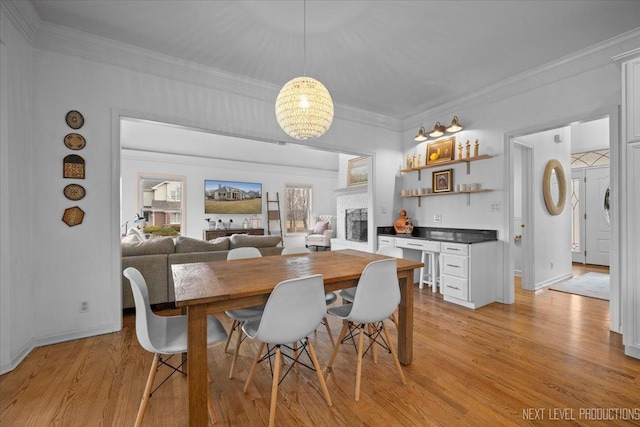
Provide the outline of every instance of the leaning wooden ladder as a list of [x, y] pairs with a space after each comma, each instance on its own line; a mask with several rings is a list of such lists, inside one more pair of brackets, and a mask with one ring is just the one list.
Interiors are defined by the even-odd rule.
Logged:
[[270, 199], [268, 191], [267, 194], [267, 234], [272, 236], [271, 223], [277, 221], [278, 225], [278, 229], [281, 239], [283, 239], [282, 226], [280, 210], [279, 195], [278, 191], [274, 200]]

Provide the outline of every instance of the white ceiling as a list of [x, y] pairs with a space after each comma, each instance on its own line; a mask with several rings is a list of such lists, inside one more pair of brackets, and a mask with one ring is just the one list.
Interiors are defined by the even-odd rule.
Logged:
[[[621, 34], [640, 26], [640, 0], [450, 1], [324, 1], [308, 0], [306, 4], [306, 74], [323, 81], [336, 103], [355, 107], [398, 119], [403, 119]], [[42, 20], [72, 28], [280, 86], [292, 78], [303, 74], [303, 1], [211, 1], [103, 0], [31, 0]]]

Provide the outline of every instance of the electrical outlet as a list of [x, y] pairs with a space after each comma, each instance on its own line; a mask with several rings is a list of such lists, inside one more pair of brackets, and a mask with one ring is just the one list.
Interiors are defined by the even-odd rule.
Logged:
[[492, 202], [491, 205], [491, 212], [500, 212], [501, 210], [501, 203], [499, 202]]
[[383, 205], [380, 209], [381, 214], [386, 214], [387, 212], [387, 208], [384, 206]]
[[85, 300], [81, 300], [79, 303], [79, 311], [80, 313], [84, 313], [89, 312], [89, 301]]
[[433, 218], [433, 222], [436, 223], [441, 223], [442, 221], [442, 215], [440, 214], [434, 214]]

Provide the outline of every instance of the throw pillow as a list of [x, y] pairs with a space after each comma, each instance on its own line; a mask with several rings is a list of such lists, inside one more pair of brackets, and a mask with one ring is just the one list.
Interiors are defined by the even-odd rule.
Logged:
[[122, 237], [121, 242], [121, 243], [126, 244], [130, 244], [140, 242], [142, 241], [138, 235], [134, 234], [128, 234], [124, 237]]
[[319, 221], [321, 222], [317, 222], [314, 229], [313, 234], [322, 234], [327, 230], [329, 226], [329, 222], [327, 221]]
[[225, 237], [218, 238], [209, 242], [181, 236], [176, 239], [175, 252], [178, 253], [202, 252], [209, 251], [220, 251], [229, 249], [229, 238]]
[[174, 247], [174, 240], [170, 237], [158, 237], [160, 238], [150, 239], [133, 243], [124, 243], [121, 245], [122, 249], [122, 256], [154, 255], [157, 254], [171, 254], [175, 252]]

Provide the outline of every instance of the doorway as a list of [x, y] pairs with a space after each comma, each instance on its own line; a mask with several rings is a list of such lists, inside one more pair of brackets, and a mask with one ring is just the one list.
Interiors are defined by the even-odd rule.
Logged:
[[533, 146], [520, 141], [514, 141], [514, 188], [513, 221], [514, 234], [513, 238], [514, 252], [514, 274], [521, 278], [520, 282], [523, 290], [535, 290], [533, 275], [534, 271], [532, 259], [535, 235], [531, 232], [533, 224], [533, 213], [532, 209], [533, 195], [532, 183], [533, 179]]
[[572, 217], [572, 261], [575, 263], [605, 266], [610, 266], [610, 220], [609, 205], [610, 183], [610, 171], [608, 166], [572, 169], [571, 199]]

